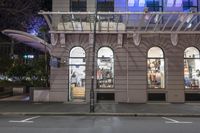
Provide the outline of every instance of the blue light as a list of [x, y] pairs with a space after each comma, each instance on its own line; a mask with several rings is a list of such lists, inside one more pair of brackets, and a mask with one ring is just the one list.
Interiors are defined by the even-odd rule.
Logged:
[[33, 35], [37, 36], [40, 32], [41, 27], [46, 24], [44, 18], [42, 17], [32, 17], [32, 18], [29, 24], [28, 25], [27, 32], [31, 34], [32, 35]]

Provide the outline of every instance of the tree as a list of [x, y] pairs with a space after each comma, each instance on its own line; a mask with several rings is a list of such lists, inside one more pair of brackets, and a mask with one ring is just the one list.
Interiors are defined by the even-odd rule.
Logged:
[[1, 30], [8, 28], [12, 28], [20, 30], [25, 30], [29, 20], [30, 20], [30, 18], [33, 14], [37, 14], [38, 11], [40, 6], [39, 5], [41, 1], [42, 0], [1, 0], [0, 3], [0, 20]]
[[26, 78], [27, 73], [31, 68], [29, 65], [20, 63], [20, 62], [19, 60], [15, 60], [15, 61], [12, 66], [12, 67], [9, 68], [7, 72], [7, 75], [8, 77], [13, 79], [14, 80], [22, 81], [27, 79]]
[[45, 61], [44, 57], [42, 57], [38, 58], [39, 59], [33, 61], [31, 65], [31, 69], [28, 71], [26, 76], [29, 77], [30, 77], [31, 86], [39, 87], [43, 87], [47, 84], [46, 83], [48, 80], [46, 74], [47, 76], [47, 73], [45, 69]]
[[8, 72], [8, 69], [12, 66], [13, 60], [7, 55], [1, 55], [0, 58], [0, 74], [3, 74], [4, 75], [7, 70]]

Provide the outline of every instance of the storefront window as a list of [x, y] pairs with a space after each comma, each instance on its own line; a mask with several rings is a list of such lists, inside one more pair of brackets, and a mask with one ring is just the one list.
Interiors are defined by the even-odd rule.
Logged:
[[148, 53], [148, 57], [147, 61], [148, 69], [147, 75], [148, 79], [148, 88], [152, 89], [156, 89], [156, 88], [160, 89], [161, 88], [165, 88], [165, 73], [164, 68], [165, 70], [164, 63], [164, 57], [162, 49], [158, 47], [151, 47], [153, 48], [149, 49]]
[[85, 65], [85, 51], [80, 47], [75, 47], [70, 51], [69, 68], [69, 99], [70, 101], [77, 100], [84, 100], [85, 98]]
[[114, 86], [114, 64], [113, 51], [108, 47], [104, 47], [100, 48], [98, 52], [97, 67], [97, 88], [113, 88]]
[[200, 54], [198, 49], [194, 47], [190, 47], [186, 49], [184, 53], [184, 78], [185, 88], [195, 89], [199, 89], [200, 87]]

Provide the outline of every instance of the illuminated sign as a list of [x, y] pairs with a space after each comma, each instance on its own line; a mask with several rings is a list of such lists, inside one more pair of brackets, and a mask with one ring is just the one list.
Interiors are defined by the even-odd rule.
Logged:
[[24, 55], [23, 57], [26, 59], [33, 59], [34, 57], [34, 55]]

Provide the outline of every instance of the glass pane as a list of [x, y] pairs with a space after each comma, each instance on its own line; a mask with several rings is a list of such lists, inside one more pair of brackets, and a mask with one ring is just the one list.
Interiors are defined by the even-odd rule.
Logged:
[[86, 65], [85, 58], [71, 58], [70, 57], [69, 64], [74, 65], [85, 65], [85, 63]]
[[104, 12], [109, 11], [113, 12], [114, 10], [114, 0], [97, 0], [97, 10], [100, 11], [106, 11]]
[[199, 58], [200, 57], [198, 49], [194, 47], [191, 47], [187, 48], [184, 52], [184, 57], [187, 58]]
[[84, 100], [85, 98], [85, 66], [70, 66], [69, 73], [69, 99], [72, 100], [77, 100], [75, 99]]
[[148, 65], [148, 74], [147, 72], [148, 80], [148, 87], [151, 88], [165, 88], [165, 80], [164, 65], [164, 59], [148, 59], [147, 63]]
[[79, 47], [74, 47], [70, 52], [70, 57], [85, 57], [85, 52], [83, 48]]
[[71, 0], [71, 11], [86, 11], [86, 5], [87, 7], [86, 1], [87, 0]]
[[98, 61], [97, 76], [97, 88], [113, 88], [114, 86], [114, 63], [113, 58], [99, 58]]
[[148, 54], [148, 58], [163, 58], [164, 57], [162, 49], [158, 47], [153, 47], [149, 49]]
[[199, 86], [200, 82], [200, 59], [185, 59], [184, 62], [184, 78], [185, 88], [189, 88], [194, 89], [200, 88]]
[[107, 47], [103, 47], [99, 49], [98, 53], [98, 57], [106, 57], [113, 58], [113, 53], [112, 49], [111, 49]]

